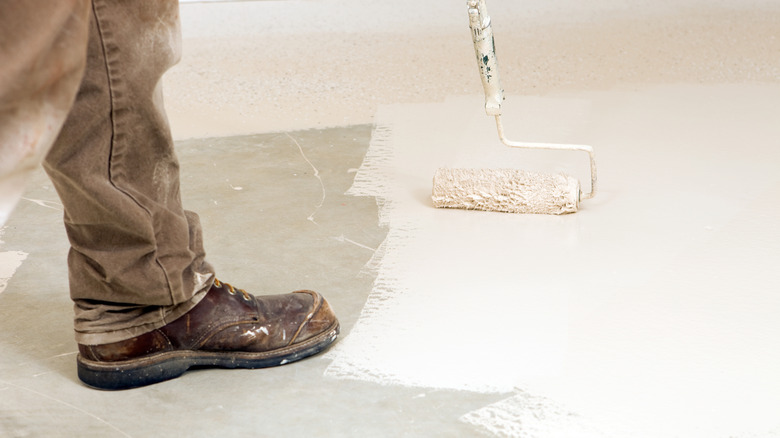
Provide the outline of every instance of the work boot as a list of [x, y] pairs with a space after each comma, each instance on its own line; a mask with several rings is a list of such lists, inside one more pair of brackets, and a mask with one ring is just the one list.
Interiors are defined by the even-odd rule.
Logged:
[[255, 297], [243, 290], [217, 280], [205, 296], [195, 307], [178, 319], [158, 329], [128, 340], [100, 345], [79, 345], [79, 354], [77, 358], [79, 378], [88, 385], [100, 389], [125, 389], [147, 385], [179, 377], [191, 367], [258, 368], [282, 365], [319, 353], [335, 340], [339, 332], [339, 324], [327, 301], [318, 293], [306, 290], [280, 295]]

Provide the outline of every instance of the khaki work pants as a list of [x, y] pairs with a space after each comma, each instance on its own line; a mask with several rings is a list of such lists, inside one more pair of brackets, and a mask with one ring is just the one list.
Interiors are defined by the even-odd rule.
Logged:
[[161, 77], [180, 58], [180, 32], [177, 0], [4, 0], [0, 5], [0, 226], [21, 194], [27, 177], [42, 161], [64, 205], [64, 221], [71, 247], [68, 258], [70, 290], [74, 303], [76, 340], [80, 343], [93, 345], [128, 339], [159, 327], [189, 311], [202, 297], [214, 279], [213, 268], [206, 262], [198, 216], [182, 208], [179, 189], [179, 168], [162, 100]]

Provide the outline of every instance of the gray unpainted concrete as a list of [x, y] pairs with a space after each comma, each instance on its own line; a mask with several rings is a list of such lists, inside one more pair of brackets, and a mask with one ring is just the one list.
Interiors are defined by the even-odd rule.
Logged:
[[[62, 224], [61, 205], [44, 172], [39, 173], [7, 226], [3, 251], [21, 250], [29, 254], [0, 298], [0, 436], [15, 437], [61, 436], [71, 437], [214, 436], [471, 436], [476, 431], [458, 420], [463, 414], [501, 399], [502, 395], [398, 387], [322, 377], [329, 360], [320, 356], [279, 368], [259, 370], [194, 370], [177, 379], [135, 390], [107, 392], [87, 388], [77, 379], [66, 264], [68, 245]], [[182, 191], [185, 207], [201, 214], [208, 256], [222, 279], [259, 295], [307, 288], [323, 292], [336, 310], [342, 323], [342, 337], [350, 332], [372, 287], [373, 275], [365, 267], [387, 232], [378, 225], [375, 199], [345, 195], [368, 147], [372, 127], [363, 125], [343, 128], [180, 141], [176, 145], [182, 168]]]

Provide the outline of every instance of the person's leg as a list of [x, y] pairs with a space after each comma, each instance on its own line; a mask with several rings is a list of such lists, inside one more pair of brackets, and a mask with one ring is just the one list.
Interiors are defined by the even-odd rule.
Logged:
[[66, 117], [76, 95], [85, 67], [89, 0], [4, 0], [0, 13], [0, 227], [5, 222], [21, 196], [28, 178], [45, 157]]
[[177, 0], [132, 0], [118, 1], [94, 0], [90, 20], [87, 68], [75, 104], [55, 144], [46, 159], [45, 166], [65, 206], [65, 225], [72, 248], [69, 255], [70, 291], [75, 304], [76, 341], [83, 344], [100, 344], [124, 340], [160, 327], [193, 307], [213, 280], [213, 270], [205, 260], [198, 217], [182, 208], [179, 191], [179, 169], [167, 120], [163, 109], [161, 83], [162, 74], [177, 62], [180, 56], [178, 4]]
[[162, 103], [161, 76], [179, 58], [178, 0], [93, 0], [86, 72], [73, 109], [44, 165], [59, 193], [65, 209], [65, 223], [71, 245], [69, 264], [71, 295], [75, 303], [75, 329], [80, 352], [77, 358], [79, 377], [89, 385], [105, 389], [119, 389], [145, 385], [177, 377], [192, 366], [208, 366], [254, 368], [281, 365], [318, 353], [335, 340], [340, 326], [328, 303], [317, 293], [305, 290], [290, 294], [256, 297], [215, 279], [211, 266], [206, 262], [197, 215], [183, 210], [180, 198], [178, 165]]

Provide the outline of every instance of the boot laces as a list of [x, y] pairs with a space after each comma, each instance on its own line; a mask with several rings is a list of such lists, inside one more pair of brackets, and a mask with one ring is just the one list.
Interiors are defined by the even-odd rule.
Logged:
[[238, 291], [242, 294], [243, 299], [250, 302], [251, 296], [248, 292], [243, 289], [237, 288], [225, 282], [222, 282], [215, 278], [214, 285], [219, 288], [226, 287], [228, 288], [228, 294], [235, 295]]

